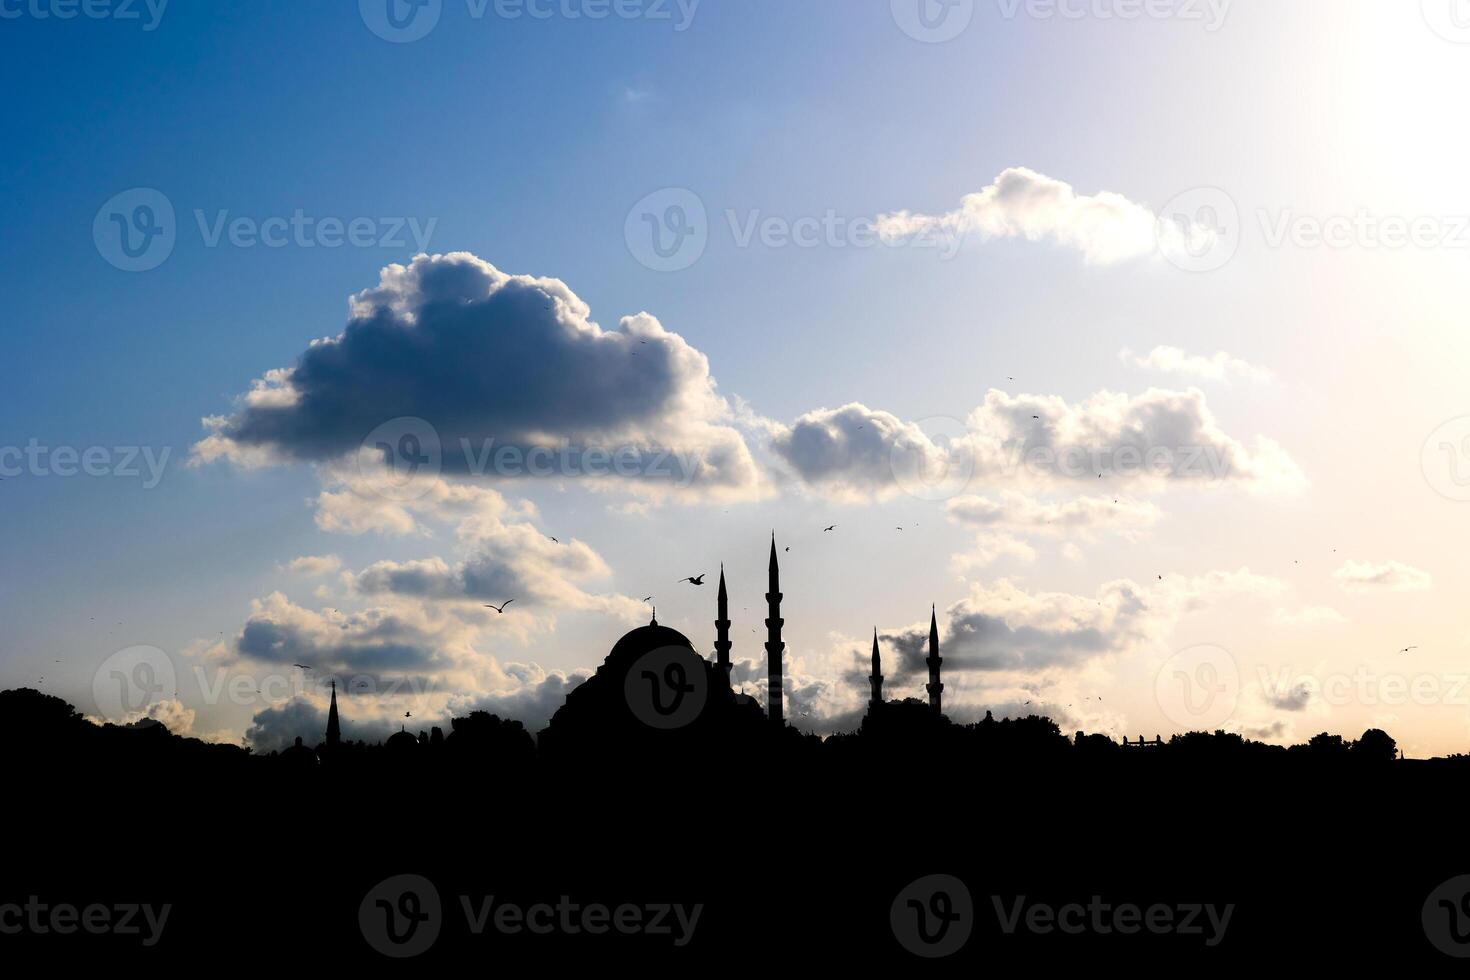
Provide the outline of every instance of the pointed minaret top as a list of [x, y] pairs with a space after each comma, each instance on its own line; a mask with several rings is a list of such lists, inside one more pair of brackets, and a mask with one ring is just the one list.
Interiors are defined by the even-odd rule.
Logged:
[[872, 650], [872, 666], [874, 674], [881, 673], [880, 651], [879, 647], [878, 632], [875, 626], [874, 632]]
[[931, 624], [930, 633], [931, 643], [937, 645], [938, 640], [937, 617], [937, 606], [931, 606]]
[[718, 599], [721, 604], [722, 608], [727, 601], [728, 596], [727, 593], [725, 576], [723, 566], [721, 562], [720, 571], [720, 575], [718, 591]]

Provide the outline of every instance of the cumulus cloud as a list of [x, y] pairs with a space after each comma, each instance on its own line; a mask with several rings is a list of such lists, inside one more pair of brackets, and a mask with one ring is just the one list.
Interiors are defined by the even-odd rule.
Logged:
[[598, 486], [634, 486], [665, 494], [696, 487], [704, 496], [739, 496], [757, 493], [760, 475], [741, 432], [731, 425], [734, 410], [717, 392], [706, 357], [645, 312], [624, 318], [613, 331], [592, 322], [588, 306], [558, 279], [508, 275], [469, 253], [416, 257], [411, 264], [385, 267], [378, 286], [351, 297], [348, 326], [339, 335], [311, 343], [292, 367], [268, 371], [238, 400], [234, 413], [205, 420], [210, 433], [193, 448], [196, 464], [225, 459], [244, 465], [289, 461], [336, 464], [386, 459], [393, 450], [362, 443], [381, 426], [402, 419], [422, 419], [429, 427], [409, 423], [413, 453], [451, 475], [581, 479]]
[[1282, 625], [1298, 627], [1310, 627], [1340, 625], [1348, 622], [1348, 618], [1334, 608], [1325, 606], [1309, 606], [1294, 610], [1279, 610], [1274, 618]]
[[1258, 436], [1249, 445], [1226, 433], [1211, 411], [1201, 390], [1150, 390], [1136, 396], [1102, 391], [1077, 404], [1056, 396], [1016, 395], [992, 389], [953, 436], [935, 440], [914, 424], [859, 404], [809, 413], [771, 438], [771, 450], [805, 486], [841, 498], [881, 497], [905, 491], [926, 498], [954, 496], [975, 484], [1044, 490], [1099, 485], [1099, 479], [1145, 490], [1188, 484], [1230, 485], [1260, 492], [1294, 492], [1305, 486], [1303, 472], [1280, 445]]
[[320, 556], [303, 556], [293, 559], [285, 565], [285, 570], [291, 573], [312, 577], [318, 577], [332, 574], [340, 570], [342, 562], [338, 556], [329, 554]]
[[1116, 193], [1078, 194], [1071, 185], [1023, 167], [1005, 169], [991, 184], [962, 198], [958, 209], [939, 215], [916, 214], [906, 210], [879, 216], [876, 229], [887, 242], [920, 237], [956, 237], [974, 236], [983, 242], [1001, 238], [1023, 238], [1031, 242], [1043, 241], [1080, 251], [1089, 263], [1108, 265], [1149, 255], [1158, 248], [1157, 217], [1150, 209]]
[[947, 515], [955, 522], [972, 528], [1035, 534], [1058, 535], [1111, 531], [1130, 534], [1152, 527], [1162, 516], [1161, 508], [1151, 503], [1119, 498], [1088, 496], [1062, 501], [1038, 500], [1014, 491], [1005, 491], [996, 499], [979, 496], [966, 496], [952, 499], [946, 503]]
[[[1235, 596], [1273, 597], [1287, 590], [1285, 583], [1241, 569], [1234, 571], [1213, 571], [1197, 577], [1168, 576], [1145, 587], [1128, 580], [1109, 582], [1093, 597], [1057, 592], [1028, 592], [1009, 580], [971, 586], [971, 593], [945, 611], [941, 639], [945, 672], [1031, 671], [1079, 667], [1096, 658], [1129, 653], [1162, 640], [1184, 614]], [[926, 673], [928, 627], [926, 623], [884, 637], [898, 654], [897, 672], [905, 674]]]
[[1387, 592], [1411, 592], [1428, 590], [1432, 584], [1432, 577], [1429, 573], [1397, 561], [1391, 561], [1379, 563], [1350, 560], [1333, 573], [1333, 577], [1342, 589], [1350, 593]]
[[1261, 383], [1272, 381], [1273, 372], [1224, 352], [1219, 352], [1211, 356], [1191, 355], [1179, 348], [1170, 346], [1157, 346], [1147, 356], [1141, 356], [1126, 348], [1120, 352], [1120, 360], [1128, 366], [1165, 373], [1179, 374], [1212, 381], [1227, 381], [1235, 377]]
[[835, 409], [820, 409], [801, 416], [791, 427], [778, 427], [770, 441], [771, 449], [807, 484], [822, 487], [832, 495], [850, 500], [897, 493], [904, 474], [940, 474], [948, 465], [947, 453], [917, 425], [905, 422], [888, 412], [873, 410], [858, 402]]
[[644, 605], [630, 597], [590, 595], [575, 583], [610, 576], [610, 570], [600, 555], [581, 541], [556, 542], [528, 523], [507, 523], [489, 514], [466, 519], [458, 528], [459, 543], [468, 556], [452, 565], [440, 557], [404, 562], [380, 561], [351, 577], [350, 585], [362, 594], [404, 596], [423, 599], [502, 603], [507, 599], [515, 600], [518, 613], [538, 607], [602, 611], [632, 621], [645, 613]]

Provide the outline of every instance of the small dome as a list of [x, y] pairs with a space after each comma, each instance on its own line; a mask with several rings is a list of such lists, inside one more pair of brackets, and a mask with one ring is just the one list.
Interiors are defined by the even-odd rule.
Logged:
[[627, 633], [617, 641], [605, 661], [605, 665], [626, 665], [644, 654], [664, 647], [675, 646], [693, 649], [692, 642], [681, 633], [671, 628], [659, 625], [655, 621], [649, 625], [637, 628]]
[[396, 750], [412, 749], [418, 747], [418, 740], [416, 736], [403, 730], [390, 736], [385, 744], [387, 749]]

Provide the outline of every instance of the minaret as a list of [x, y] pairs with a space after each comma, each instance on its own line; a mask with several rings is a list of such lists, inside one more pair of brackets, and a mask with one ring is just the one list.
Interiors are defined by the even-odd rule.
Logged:
[[729, 637], [729, 630], [731, 623], [728, 616], [728, 599], [723, 564], [721, 568], [717, 600], [717, 618], [716, 623], [717, 635], [715, 646], [717, 657], [717, 665], [722, 668], [728, 678], [731, 670], [730, 653], [732, 643]]
[[881, 662], [877, 631], [875, 627], [874, 632], [870, 681], [872, 692], [870, 707], [876, 707], [883, 703], [882, 687], [884, 678], [881, 669]]
[[765, 647], [768, 658], [769, 680], [768, 715], [772, 724], [778, 728], [784, 728], [783, 701], [783, 682], [782, 659], [785, 644], [782, 640], [782, 629], [784, 622], [780, 614], [780, 604], [783, 597], [779, 585], [779, 572], [776, 543], [773, 532], [769, 564], [769, 584], [766, 596], [768, 604], [768, 617], [765, 621], [768, 631], [768, 638]]
[[326, 736], [326, 743], [329, 748], [336, 748], [340, 743], [340, 727], [335, 689], [335, 682], [333, 678], [331, 689], [331, 698], [327, 723]]
[[942, 661], [940, 656], [936, 609], [931, 606], [931, 625], [929, 641], [929, 655], [926, 661], [929, 671], [929, 682], [926, 687], [929, 697], [931, 708], [937, 713], [942, 713], [942, 695], [943, 687], [940, 670]]

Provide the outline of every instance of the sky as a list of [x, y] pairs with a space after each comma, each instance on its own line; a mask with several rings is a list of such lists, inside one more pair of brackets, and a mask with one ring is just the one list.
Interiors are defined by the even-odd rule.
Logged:
[[763, 698], [765, 561], [774, 530], [784, 571], [788, 720], [819, 734], [854, 727], [866, 700], [870, 635], [879, 630], [890, 697], [922, 694], [921, 639], [937, 606], [951, 717], [1048, 713], [1063, 728], [1134, 737], [1216, 727], [1281, 744], [1384, 727], [1412, 757], [1462, 752], [1470, 740], [1470, 622], [1462, 612], [1470, 512], [1470, 395], [1466, 394], [1470, 144], [1457, 109], [1470, 81], [1470, 12], [1457, 0], [1153, 0], [523, 0], [329, 3], [0, 0], [4, 319], [0, 454], [6, 549], [0, 568], [0, 686], [39, 686], [98, 718], [162, 720], [178, 731], [267, 749], [321, 732], [328, 677], [342, 682], [344, 728], [365, 737], [483, 707], [538, 726], [650, 609], [709, 653], [721, 563], [730, 585], [737, 684]]

